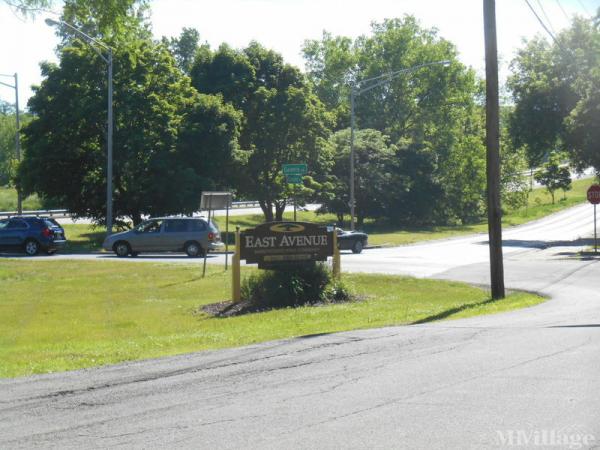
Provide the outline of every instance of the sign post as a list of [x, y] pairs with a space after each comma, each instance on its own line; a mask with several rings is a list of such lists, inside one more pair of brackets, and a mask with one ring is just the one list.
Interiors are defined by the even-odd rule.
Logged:
[[240, 261], [240, 227], [237, 225], [235, 235], [235, 251], [232, 260], [232, 300], [235, 302], [239, 302], [241, 299], [241, 284]]
[[[307, 173], [307, 164], [303, 163], [299, 164], [283, 164], [283, 173], [286, 178], [286, 182], [289, 184], [294, 184], [294, 185], [302, 184], [302, 180], [303, 176]], [[297, 206], [297, 190], [295, 185], [294, 187], [294, 222], [297, 218], [296, 214]]]
[[600, 185], [591, 185], [587, 192], [587, 198], [589, 202], [593, 204], [594, 208], [594, 251], [596, 254], [598, 250], [597, 239], [597, 222], [596, 207], [600, 202]]
[[333, 233], [333, 244], [334, 250], [332, 264], [332, 270], [334, 278], [339, 280], [341, 275], [341, 261], [339, 248], [337, 240], [337, 234], [334, 228]]
[[[226, 219], [225, 242], [225, 271], [228, 267], [228, 248], [229, 232], [228, 228], [229, 224], [229, 210], [232, 204], [232, 192], [221, 192], [208, 191], [202, 192], [200, 209], [208, 209], [208, 218], [209, 224], [211, 219], [211, 213], [213, 209], [226, 209]], [[203, 278], [205, 273], [206, 257], [207, 252], [205, 251], [204, 265], [203, 272]], [[214, 213], [212, 218], [214, 219]]]

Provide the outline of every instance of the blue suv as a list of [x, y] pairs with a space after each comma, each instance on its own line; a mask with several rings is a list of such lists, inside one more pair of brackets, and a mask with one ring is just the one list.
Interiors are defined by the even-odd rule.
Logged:
[[23, 217], [19, 216], [6, 219], [0, 220], [0, 250], [22, 250], [29, 256], [33, 256], [37, 254], [41, 251], [51, 254], [55, 252], [67, 243], [64, 230], [54, 219], [41, 217]]

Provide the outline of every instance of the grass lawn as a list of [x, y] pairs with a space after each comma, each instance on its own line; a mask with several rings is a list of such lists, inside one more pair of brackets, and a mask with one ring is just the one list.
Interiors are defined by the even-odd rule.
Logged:
[[491, 302], [486, 291], [460, 283], [435, 281], [383, 275], [345, 274], [344, 279], [359, 294], [369, 296], [366, 301], [325, 306], [277, 310], [228, 318], [213, 318], [198, 310], [198, 306], [230, 299], [230, 273], [225, 273], [221, 267], [209, 266], [206, 279], [201, 279], [199, 266], [95, 261], [33, 261], [4, 259], [0, 263], [0, 377], [11, 377], [96, 366], [124, 361], [204, 350], [238, 346], [276, 339], [319, 333], [403, 324], [497, 312], [537, 304], [544, 299], [530, 294], [516, 293], [501, 301]]
[[67, 238], [67, 246], [60, 253], [87, 253], [100, 251], [103, 241], [106, 236], [106, 229], [107, 228], [88, 224], [62, 224]]
[[[369, 244], [374, 245], [394, 246], [404, 245], [427, 240], [440, 239], [469, 234], [487, 232], [487, 220], [474, 224], [450, 226], [421, 227], [417, 229], [395, 226], [372, 220], [367, 220], [362, 229], [369, 234]], [[534, 189], [530, 194], [527, 206], [519, 209], [507, 212], [503, 218], [503, 226], [514, 226], [538, 219], [567, 208], [586, 201], [586, 192], [589, 186], [595, 182], [591, 179], [574, 180], [572, 190], [567, 192], [563, 200], [562, 192], [555, 193], [556, 203], [552, 205], [550, 194], [543, 188]], [[318, 215], [313, 212], [300, 211], [297, 215], [298, 220], [319, 223], [325, 225], [334, 223], [338, 220], [335, 215], [331, 214]], [[263, 215], [236, 216], [230, 217], [230, 230], [235, 230], [235, 225], [239, 225], [242, 229], [252, 227], [264, 220]], [[225, 217], [217, 217], [216, 221], [221, 231], [225, 231]], [[285, 212], [284, 219], [293, 220], [293, 212]]]
[[[17, 211], [17, 194], [15, 189], [6, 187], [0, 187], [0, 211]], [[23, 210], [37, 210], [42, 208], [41, 203], [36, 195], [33, 195], [23, 200]]]

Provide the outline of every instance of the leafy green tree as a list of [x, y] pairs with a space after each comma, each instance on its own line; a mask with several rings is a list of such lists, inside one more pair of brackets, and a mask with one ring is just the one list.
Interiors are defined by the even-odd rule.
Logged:
[[8, 185], [13, 175], [16, 157], [15, 152], [16, 125], [14, 115], [10, 115], [0, 114], [0, 186]]
[[285, 63], [280, 55], [254, 42], [242, 50], [234, 50], [224, 44], [215, 53], [205, 49], [199, 52], [191, 72], [193, 85], [201, 92], [221, 95], [225, 102], [230, 103], [243, 114], [243, 123], [239, 141], [242, 152], [238, 168], [232, 175], [233, 183], [241, 195], [258, 200], [267, 221], [280, 220], [291, 192], [282, 174], [282, 166], [286, 163], [308, 162], [310, 175], [315, 179], [323, 175], [330, 159], [326, 149], [326, 140], [331, 120], [323, 105], [315, 95], [299, 70]]
[[[413, 16], [406, 16], [400, 19], [391, 19], [372, 24], [372, 33], [353, 40], [324, 33], [321, 41], [306, 41], [304, 47], [308, 74], [323, 102], [336, 113], [338, 127], [348, 127], [350, 120], [350, 94], [352, 87], [364, 88], [383, 80], [382, 85], [355, 97], [355, 113], [357, 129], [374, 129], [387, 136], [396, 149], [395, 171], [388, 189], [387, 216], [398, 222], [415, 223], [470, 221], [478, 219], [482, 213], [485, 196], [485, 154], [482, 144], [481, 108], [475, 102], [481, 92], [481, 87], [473, 72], [458, 61], [456, 48], [448, 41], [439, 37], [436, 30], [423, 28]], [[427, 63], [448, 61], [390, 77], [386, 82], [385, 74]], [[360, 83], [375, 77], [379, 77], [374, 82]]]
[[564, 155], [554, 151], [549, 157], [549, 159], [535, 175], [535, 179], [546, 188], [546, 189], [551, 195], [553, 205], [555, 202], [555, 191], [559, 189], [566, 191], [571, 189], [571, 178], [568, 166], [562, 166]]
[[[215, 98], [198, 95], [174, 64], [174, 60], [164, 47], [145, 40], [120, 42], [119, 51], [115, 53], [114, 106], [115, 131], [114, 138], [114, 215], [138, 223], [144, 214], [188, 213], [198, 209], [200, 191], [214, 186], [202, 164], [210, 156], [221, 161], [235, 148], [237, 115]], [[29, 108], [36, 117], [24, 130], [28, 150], [19, 170], [19, 182], [26, 193], [36, 192], [43, 198], [50, 198], [78, 215], [91, 217], [102, 223], [105, 219], [106, 161], [105, 125], [106, 121], [106, 98], [105, 63], [88, 47], [75, 41], [73, 46], [62, 48], [59, 65], [44, 63], [42, 69], [45, 78], [29, 102]]]
[[[148, 40], [152, 38], [148, 16], [149, 8], [149, 0], [104, 0], [100, 2], [95, 0], [65, 0], [61, 19], [81, 30], [90, 36], [102, 41], [106, 44], [111, 44], [116, 48], [120, 48], [120, 42], [126, 43], [136, 39]], [[60, 28], [57, 33], [63, 38], [63, 45], [68, 45], [75, 37], [72, 31], [67, 28]]]
[[[0, 186], [12, 184], [17, 171], [18, 163], [16, 156], [16, 119], [13, 107], [6, 107], [7, 113], [0, 113]], [[31, 119], [31, 115], [21, 112], [19, 117], [21, 127], [25, 126]], [[23, 146], [20, 152], [24, 152]]]
[[[381, 217], [386, 215], [392, 183], [396, 172], [395, 159], [396, 147], [389, 144], [389, 138], [376, 130], [364, 129], [356, 132], [354, 145], [355, 155], [355, 194], [357, 223], [360, 228], [366, 217]], [[349, 213], [350, 133], [349, 128], [334, 133], [329, 140], [334, 157], [334, 163], [331, 172], [331, 177], [325, 191], [321, 193], [322, 211], [335, 213], [338, 217], [339, 222], [343, 222], [344, 215]]]
[[163, 36], [162, 43], [168, 46], [168, 47], [175, 59], [178, 67], [186, 74], [190, 75], [193, 64], [197, 53], [199, 49], [200, 35], [196, 29], [183, 27], [179, 37], [167, 39]]
[[54, 4], [53, 0], [1, 0], [6, 4], [23, 16], [34, 16], [45, 9], [49, 8]]
[[554, 151], [568, 151], [577, 168], [584, 168], [591, 164], [598, 170], [600, 161], [593, 155], [598, 153], [594, 146], [597, 118], [593, 110], [598, 107], [597, 84], [600, 67], [600, 31], [597, 24], [593, 20], [576, 17], [568, 29], [559, 34], [556, 43], [550, 44], [538, 38], [527, 42], [524, 48], [520, 50], [512, 64], [513, 75], [509, 79], [508, 86], [512, 92], [515, 108], [510, 127], [511, 137], [516, 147], [524, 146], [527, 150], [530, 168], [540, 164], [544, 157]]
[[597, 173], [600, 173], [600, 92], [597, 90], [600, 85], [600, 64], [592, 73], [587, 87], [578, 103], [565, 120], [568, 136], [567, 140], [570, 145], [570, 151], [572, 159], [576, 162], [577, 168], [582, 169], [591, 166], [595, 168]]

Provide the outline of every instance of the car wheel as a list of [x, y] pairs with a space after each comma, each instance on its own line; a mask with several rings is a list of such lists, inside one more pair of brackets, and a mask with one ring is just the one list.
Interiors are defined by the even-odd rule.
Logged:
[[360, 254], [362, 252], [363, 248], [363, 242], [359, 240], [355, 242], [352, 248], [352, 252], [356, 254]]
[[118, 257], [124, 257], [128, 256], [131, 252], [131, 249], [128, 243], [123, 241], [120, 241], [115, 244], [113, 248], [115, 253]]
[[187, 242], [184, 248], [185, 252], [188, 256], [189, 257], [196, 257], [201, 256], [203, 255], [203, 251], [201, 246], [196, 242]]
[[24, 249], [25, 253], [29, 256], [33, 256], [37, 255], [40, 249], [40, 246], [38, 242], [30, 239], [26, 241], [24, 245]]

